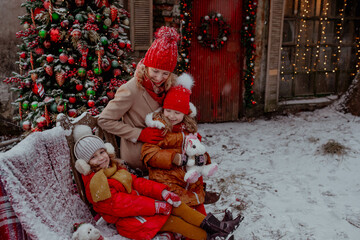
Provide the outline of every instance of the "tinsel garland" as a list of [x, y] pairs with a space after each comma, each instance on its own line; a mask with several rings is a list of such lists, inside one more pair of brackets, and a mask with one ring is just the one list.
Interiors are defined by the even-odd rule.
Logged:
[[245, 50], [245, 57], [246, 69], [244, 69], [244, 80], [245, 88], [244, 99], [246, 107], [252, 107], [257, 103], [254, 99], [254, 93], [253, 88], [255, 77], [255, 73], [254, 69], [255, 65], [256, 49], [255, 39], [256, 17], [257, 4], [257, 0], [248, 0], [244, 2], [243, 10], [245, 14], [243, 16], [243, 29], [241, 33], [242, 39], [242, 43]]

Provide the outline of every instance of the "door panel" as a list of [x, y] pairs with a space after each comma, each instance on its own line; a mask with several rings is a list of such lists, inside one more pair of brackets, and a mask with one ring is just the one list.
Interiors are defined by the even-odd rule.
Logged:
[[[240, 38], [242, 19], [242, 0], [231, 0], [227, 1], [219, 0], [200, 0], [198, 1], [193, 1], [193, 18], [192, 22], [194, 30], [190, 52], [191, 65], [190, 72], [194, 77], [195, 83], [191, 100], [198, 109], [198, 122], [220, 122], [237, 120], [242, 109], [242, 86], [241, 74], [243, 54]], [[200, 23], [200, 18], [212, 12], [221, 13], [225, 20], [230, 26], [230, 33], [228, 40], [222, 48], [213, 50], [208, 47], [204, 47], [198, 42], [196, 31]], [[215, 25], [209, 29], [215, 37], [219, 29]]]

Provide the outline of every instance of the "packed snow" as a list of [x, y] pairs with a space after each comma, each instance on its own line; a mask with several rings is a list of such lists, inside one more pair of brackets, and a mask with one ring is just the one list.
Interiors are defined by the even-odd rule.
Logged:
[[[234, 234], [236, 240], [281, 239], [301, 240], [308, 239], [325, 240], [334, 239], [360, 239], [360, 118], [349, 114], [345, 114], [335, 110], [334, 105], [319, 110], [269, 118], [261, 118], [250, 121], [210, 124], [199, 124], [199, 131], [213, 161], [219, 164], [219, 170], [215, 176], [205, 180], [208, 190], [215, 191], [221, 193], [221, 199], [214, 204], [205, 205], [207, 212], [213, 212], [218, 218], [223, 218], [223, 211], [228, 208], [232, 209], [234, 215], [241, 213], [245, 218]], [[99, 221], [97, 226], [109, 240], [126, 239], [116, 234], [114, 226], [108, 226], [103, 221]]]

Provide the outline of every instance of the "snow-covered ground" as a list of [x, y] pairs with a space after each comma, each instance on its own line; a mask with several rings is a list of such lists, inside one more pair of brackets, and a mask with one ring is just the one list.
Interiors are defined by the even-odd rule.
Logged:
[[[210, 189], [221, 192], [221, 199], [215, 204], [206, 206], [207, 212], [215, 212], [220, 218], [224, 209], [231, 207], [235, 213], [241, 212], [245, 218], [234, 234], [236, 240], [273, 239], [288, 239], [295, 240], [314, 239], [321, 240], [360, 239], [360, 118], [335, 111], [333, 105], [329, 107], [311, 112], [303, 112], [293, 115], [276, 117], [270, 120], [260, 119], [250, 122], [243, 122], [212, 124], [200, 124], [200, 132], [212, 158], [220, 167], [216, 176], [206, 181]], [[337, 154], [329, 154], [335, 149]]]

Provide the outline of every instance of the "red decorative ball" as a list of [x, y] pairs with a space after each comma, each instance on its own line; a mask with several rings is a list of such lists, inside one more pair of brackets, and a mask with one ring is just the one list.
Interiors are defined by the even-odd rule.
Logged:
[[61, 105], [57, 105], [57, 110], [59, 113], [64, 111], [65, 109], [65, 107], [62, 103]]
[[61, 53], [59, 57], [59, 59], [61, 63], [66, 63], [68, 60], [68, 55], [64, 54], [66, 53]]
[[50, 31], [50, 40], [54, 42], [58, 42], [60, 38], [60, 33], [59, 29], [55, 28], [52, 28]]
[[90, 99], [87, 103], [90, 108], [94, 107], [95, 105], [95, 101], [91, 100]]
[[45, 1], [43, 4], [44, 7], [47, 11], [49, 9], [50, 3], [49, 1]]
[[121, 71], [120, 69], [115, 69], [113, 70], [114, 76], [120, 76], [122, 72]]
[[75, 63], [75, 59], [71, 56], [68, 58], [68, 63], [71, 64], [71, 65]]
[[114, 92], [110, 91], [111, 92], [107, 92], [107, 95], [109, 99], [113, 99], [115, 94]]
[[69, 109], [68, 111], [68, 115], [69, 117], [73, 117], [73, 118], [77, 116], [77, 111], [74, 109]]
[[126, 44], [126, 48], [130, 50], [131, 49], [131, 45], [132, 44], [128, 43]]
[[39, 47], [35, 49], [35, 53], [38, 55], [43, 55], [44, 53], [44, 49]]
[[45, 117], [41, 117], [36, 120], [37, 124], [38, 129], [39, 128], [41, 128], [45, 127], [47, 122], [46, 121]]
[[69, 101], [72, 105], [73, 104], [76, 102], [76, 97], [72, 97], [74, 96], [70, 97], [69, 96]]
[[26, 121], [23, 122], [22, 126], [25, 131], [29, 131], [31, 128], [31, 123], [30, 122], [26, 120]]
[[45, 40], [43, 44], [46, 49], [47, 47], [47, 49], [51, 47], [51, 42], [49, 40]]
[[121, 48], [125, 48], [126, 47], [126, 43], [122, 41], [120, 42], [119, 43], [119, 47]]
[[54, 56], [50, 54], [46, 57], [47, 62], [50, 63], [54, 60]]
[[20, 55], [21, 58], [24, 59], [26, 58], [26, 53], [25, 52], [21, 52]]
[[83, 87], [83, 85], [81, 84], [77, 84], [76, 87], [77, 92], [78, 91], [82, 91]]

